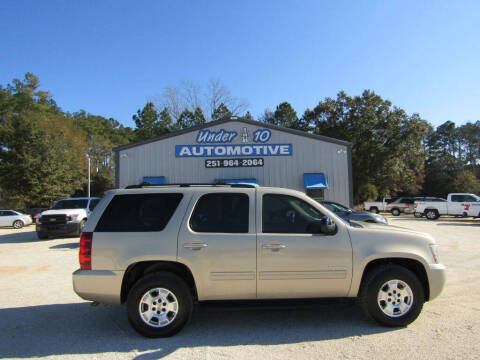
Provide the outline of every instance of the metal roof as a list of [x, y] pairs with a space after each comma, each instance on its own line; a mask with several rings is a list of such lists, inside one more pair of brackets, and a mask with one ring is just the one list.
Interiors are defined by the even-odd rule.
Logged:
[[299, 130], [292, 129], [270, 124], [246, 119], [241, 117], [232, 117], [230, 118], [226, 118], [210, 122], [179, 131], [173, 132], [127, 144], [115, 147], [112, 151], [116, 152], [155, 142], [196, 131], [230, 122], [241, 122], [247, 124], [266, 128], [285, 132], [296, 135], [341, 145], [346, 146], [351, 146], [350, 142], [329, 137], [321, 135], [312, 134]]

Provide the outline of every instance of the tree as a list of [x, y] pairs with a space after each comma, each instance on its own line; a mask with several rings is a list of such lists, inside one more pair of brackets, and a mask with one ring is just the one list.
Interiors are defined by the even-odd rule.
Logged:
[[250, 121], [254, 121], [254, 119], [250, 112], [248, 110], [244, 116], [245, 119]]
[[196, 109], [200, 109], [202, 113], [207, 115], [206, 121], [211, 121], [214, 113], [222, 104], [227, 107], [232, 115], [237, 116], [244, 113], [248, 106], [245, 100], [232, 96], [229, 90], [217, 79], [211, 79], [205, 88], [192, 82], [184, 81], [178, 86], [168, 86], [164, 88], [160, 96], [157, 97], [156, 103], [159, 108], [166, 108], [174, 122], [178, 123], [181, 115], [187, 110], [191, 113], [195, 113]]
[[264, 113], [262, 120], [263, 122], [271, 124], [288, 128], [303, 130], [307, 130], [306, 126], [302, 126], [303, 123], [299, 121], [296, 111], [293, 108], [288, 102], [283, 102], [278, 105], [273, 113], [267, 109]]
[[220, 105], [213, 111], [212, 116], [212, 121], [218, 120], [226, 118], [230, 118], [232, 116], [232, 112], [226, 107], [224, 103], [220, 103]]
[[39, 82], [37, 77], [32, 74], [27, 73], [23, 81], [16, 79], [5, 89], [0, 89], [0, 154], [0, 185], [4, 199], [14, 208], [23, 208], [44, 205], [48, 205], [62, 197], [68, 197], [83, 186], [86, 181], [86, 166], [85, 155], [87, 148], [85, 136], [82, 130], [78, 129], [70, 118], [59, 112], [57, 107], [45, 102], [45, 92], [39, 93], [37, 89]]
[[177, 121], [176, 128], [180, 130], [180, 129], [184, 129], [203, 124], [206, 122], [205, 118], [201, 109], [197, 107], [194, 111], [195, 112], [192, 112], [187, 109], [184, 110], [180, 116], [179, 120]]
[[474, 193], [476, 194], [480, 192], [480, 181], [471, 171], [466, 170], [459, 172], [454, 182], [454, 186], [455, 192]]
[[171, 118], [166, 108], [164, 108], [160, 114], [156, 110], [153, 102], [148, 102], [142, 110], [138, 110], [136, 115], [133, 115], [133, 119], [136, 124], [136, 129], [135, 129], [137, 140], [149, 138], [167, 133], [170, 131], [171, 123]]
[[366, 90], [360, 96], [350, 97], [343, 91], [338, 94], [336, 99], [327, 98], [319, 103], [313, 110], [307, 109], [300, 120], [302, 127], [317, 134], [329, 136], [348, 141], [352, 143], [352, 156], [354, 195], [356, 203], [362, 201], [360, 189], [367, 189], [374, 184], [379, 196], [390, 195], [390, 192], [410, 192], [412, 195], [419, 192], [423, 183], [423, 172], [425, 155], [422, 142], [428, 128], [427, 122], [421, 119], [418, 114], [408, 115], [401, 109], [392, 105], [390, 101], [383, 99], [372, 91]]

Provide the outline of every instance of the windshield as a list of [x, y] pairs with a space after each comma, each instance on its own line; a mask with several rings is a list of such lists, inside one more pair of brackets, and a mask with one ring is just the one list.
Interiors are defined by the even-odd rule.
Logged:
[[330, 202], [323, 202], [322, 204], [328, 209], [333, 212], [343, 212], [348, 211], [348, 208], [345, 207], [339, 204]]
[[84, 199], [86, 200], [61, 200], [56, 203], [55, 204], [52, 208], [53, 209], [83, 209], [87, 208], [87, 206], [88, 200]]

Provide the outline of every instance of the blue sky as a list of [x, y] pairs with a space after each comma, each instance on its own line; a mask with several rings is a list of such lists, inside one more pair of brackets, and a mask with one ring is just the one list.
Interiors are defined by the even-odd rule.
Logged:
[[371, 89], [411, 113], [416, 112], [436, 126], [449, 119], [459, 124], [480, 119], [480, 29], [479, 25], [480, 1], [469, 1], [207, 1], [42, 1], [2, 0], [0, 7], [0, 84], [4, 85], [30, 71], [40, 77], [42, 89], [50, 91], [59, 105], [66, 111], [86, 110], [91, 113], [115, 118], [125, 124], [132, 126], [131, 116], [150, 99], [161, 93], [164, 87], [186, 81], [204, 85], [212, 78], [220, 79], [233, 95], [247, 100], [252, 114], [256, 117], [266, 108], [274, 109], [282, 101], [289, 101], [300, 116], [308, 106], [312, 108], [325, 97], [334, 97], [342, 89], [351, 95], [358, 95], [365, 89]]

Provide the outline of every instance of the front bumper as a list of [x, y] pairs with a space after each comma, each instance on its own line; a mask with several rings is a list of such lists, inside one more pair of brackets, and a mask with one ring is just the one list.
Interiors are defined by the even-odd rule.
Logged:
[[124, 271], [94, 270], [82, 270], [78, 269], [72, 274], [73, 286], [75, 293], [82, 298], [86, 300], [95, 301], [108, 304], [121, 304], [121, 289]]
[[429, 264], [428, 278], [429, 282], [430, 293], [429, 300], [432, 300], [440, 295], [444, 288], [446, 281], [446, 267], [442, 264]]
[[54, 224], [50, 225], [46, 224], [36, 224], [36, 232], [41, 233], [47, 235], [65, 235], [78, 234], [80, 223], [73, 223], [59, 224]]

